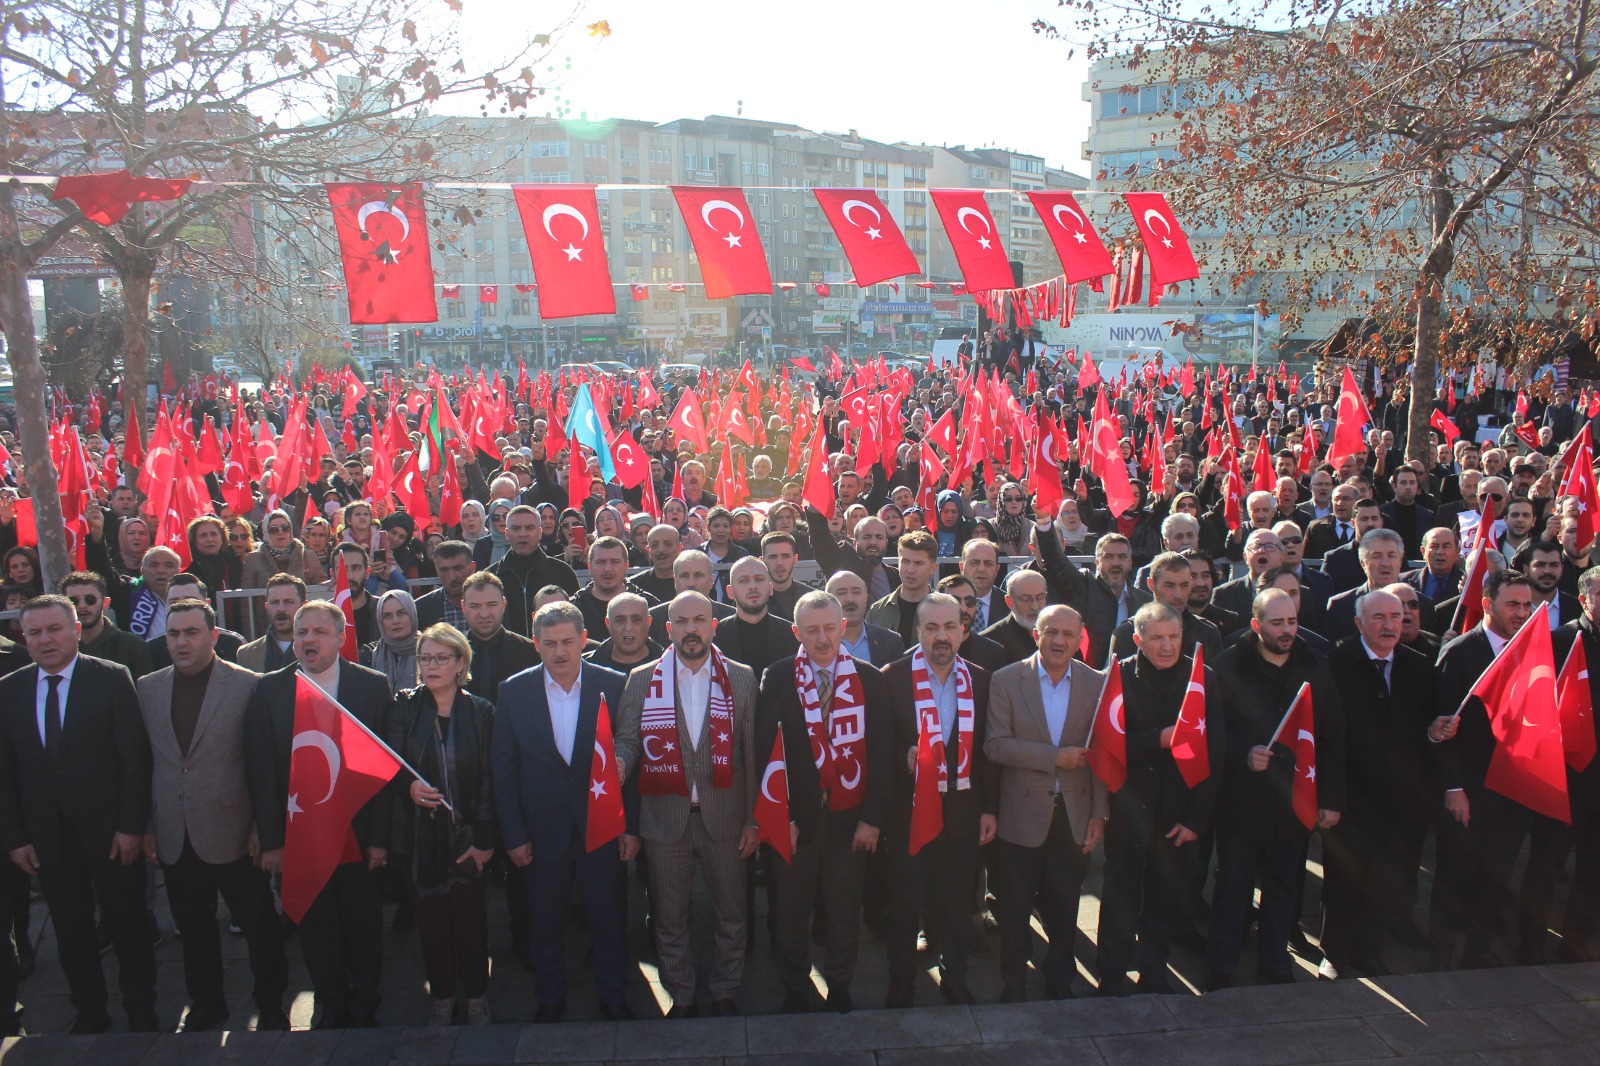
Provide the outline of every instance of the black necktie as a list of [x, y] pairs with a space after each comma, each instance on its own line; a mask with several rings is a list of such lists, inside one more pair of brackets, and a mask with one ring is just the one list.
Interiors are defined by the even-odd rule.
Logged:
[[1340, 541], [1344, 542], [1349, 540], [1349, 531], [1347, 525], [1341, 521], [1338, 525], [1338, 536]]
[[61, 710], [58, 690], [63, 677], [56, 675], [47, 675], [46, 679], [48, 688], [45, 703], [44, 741], [47, 754], [52, 760], [56, 760], [60, 754], [62, 735]]
[[1390, 692], [1388, 673], [1389, 661], [1385, 659], [1380, 659], [1376, 658], [1372, 660], [1376, 667], [1385, 693]]

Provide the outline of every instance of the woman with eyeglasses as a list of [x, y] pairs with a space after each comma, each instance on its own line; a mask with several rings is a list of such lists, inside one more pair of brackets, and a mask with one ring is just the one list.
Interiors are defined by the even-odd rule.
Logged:
[[993, 521], [996, 541], [1002, 555], [1028, 555], [1029, 534], [1034, 522], [1028, 511], [1026, 490], [1017, 482], [1007, 481], [1002, 484], [998, 497], [999, 509]]
[[[263, 540], [260, 546], [244, 558], [240, 586], [247, 589], [264, 589], [269, 578], [278, 573], [286, 573], [300, 578], [308, 584], [320, 584], [329, 579], [319, 562], [307, 553], [304, 543], [294, 536], [292, 520], [286, 510], [280, 508], [269, 512], [263, 523]], [[253, 600], [257, 632], [264, 632], [267, 619], [264, 598]]]
[[468, 1025], [490, 1024], [484, 869], [492, 857], [496, 830], [492, 794], [490, 745], [493, 735], [493, 704], [465, 690], [473, 659], [468, 639], [451, 625], [440, 622], [421, 633], [412, 686], [398, 693], [388, 718], [388, 743], [422, 778], [402, 781], [411, 802], [394, 804], [394, 850], [406, 856], [398, 865], [406, 873], [433, 1003], [430, 1026], [453, 1025], [458, 994], [465, 994]]

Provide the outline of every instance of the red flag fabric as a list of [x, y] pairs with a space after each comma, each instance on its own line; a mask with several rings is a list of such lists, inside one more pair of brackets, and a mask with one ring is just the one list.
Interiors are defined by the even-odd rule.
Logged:
[[1529, 421], [1513, 426], [1513, 433], [1521, 442], [1531, 450], [1536, 450], [1539, 446], [1538, 429], [1533, 422]]
[[460, 524], [462, 506], [465, 501], [453, 454], [447, 453], [441, 457], [442, 479], [438, 517], [445, 526], [455, 526]]
[[1069, 285], [1103, 276], [1112, 272], [1111, 255], [1071, 191], [1032, 191], [1027, 194], [1033, 204], [1062, 264], [1065, 280]]
[[1318, 822], [1318, 786], [1316, 782], [1316, 752], [1312, 694], [1309, 684], [1304, 682], [1268, 746], [1282, 744], [1295, 755], [1295, 768], [1291, 796], [1291, 805], [1296, 816], [1309, 832], [1314, 830]]
[[945, 750], [942, 743], [935, 743], [935, 738], [942, 738], [937, 709], [930, 706], [925, 713], [919, 715], [911, 819], [909, 833], [909, 853], [914, 856], [928, 843], [937, 838], [943, 829], [942, 797], [939, 788], [940, 768], [937, 756]]
[[1171, 753], [1188, 787], [1195, 788], [1210, 775], [1210, 762], [1207, 735], [1206, 690], [1202, 647], [1197, 644], [1194, 651], [1193, 666], [1172, 738]]
[[587, 853], [615, 840], [626, 831], [626, 822], [620, 780], [615, 757], [613, 731], [607, 700], [602, 693], [599, 704], [590, 773], [591, 783], [587, 800], [585, 845]]
[[587, 460], [583, 453], [583, 448], [577, 437], [573, 436], [569, 443], [568, 506], [581, 512], [584, 500], [590, 495], [592, 485]]
[[643, 302], [649, 298], [649, 292], [648, 287], [642, 284], [632, 284], [630, 287], [630, 294], [634, 302]]
[[1573, 497], [1577, 500], [1576, 539], [1578, 550], [1583, 552], [1593, 543], [1596, 533], [1596, 518], [1600, 508], [1600, 491], [1597, 487], [1593, 467], [1593, 452], [1589, 433], [1579, 433], [1571, 462], [1564, 474], [1560, 495]]
[[625, 488], [635, 488], [649, 478], [651, 469], [649, 460], [639, 443], [626, 429], [621, 429], [610, 442], [614, 468], [618, 484]]
[[[1127, 745], [1123, 695], [1120, 666], [1113, 659], [1095, 712], [1087, 756], [1091, 771], [1113, 792], [1118, 792], [1127, 780]], [[1087, 628], [1082, 633], [1087, 638]]]
[[956, 449], [956, 427], [954, 417], [954, 408], [949, 408], [929, 429], [924, 439], [935, 445], [949, 457], [954, 457]]
[[703, 416], [700, 407], [699, 397], [693, 389], [685, 388], [675, 409], [667, 422], [668, 428], [672, 429], [679, 440], [688, 440], [694, 445], [697, 454], [703, 454], [709, 451], [708, 443]]
[[69, 176], [58, 179], [51, 195], [53, 201], [70, 200], [82, 211], [87, 221], [103, 226], [111, 226], [125, 217], [133, 202], [169, 201], [178, 199], [188, 191], [192, 183], [190, 179], [170, 179], [135, 177], [125, 168], [109, 173]]
[[517, 185], [513, 189], [538, 287], [538, 310], [541, 318], [559, 318], [583, 315], [616, 313], [615, 297], [611, 282], [594, 186], [563, 185]]
[[1453, 421], [1446, 417], [1444, 412], [1436, 409], [1430, 419], [1430, 425], [1433, 429], [1438, 430], [1444, 439], [1446, 445], [1451, 445], [1461, 436], [1460, 431], [1456, 426]]
[[1143, 244], [1150, 277], [1152, 303], [1157, 301], [1161, 292], [1167, 285], [1198, 278], [1200, 271], [1187, 239], [1162, 193], [1124, 193], [1124, 197], [1133, 215]]
[[1270, 453], [1262, 437], [1258, 442], [1257, 448], [1254, 457], [1252, 491], [1274, 492], [1276, 484], [1276, 478]]
[[357, 719], [329, 697], [302, 673], [296, 673], [296, 695], [288, 783], [288, 807], [281, 892], [284, 913], [299, 923], [339, 864], [362, 859], [351, 823], [356, 815], [403, 767], [401, 761]]
[[1582, 772], [1594, 758], [1597, 748], [1589, 670], [1583, 636], [1579, 634], [1564, 662], [1556, 684], [1556, 695], [1565, 761], [1575, 772]]
[[836, 492], [829, 476], [826, 433], [825, 425], [819, 420], [812, 434], [801, 499], [831, 521], [835, 512]]
[[902, 232], [876, 192], [869, 189], [827, 189], [818, 187], [812, 190], [819, 205], [838, 238], [853, 271], [857, 286], [867, 286], [893, 278], [919, 274], [920, 268]]
[[1119, 424], [1110, 409], [1104, 389], [1097, 393], [1092, 431], [1092, 444], [1096, 460], [1092, 471], [1102, 480], [1109, 512], [1114, 517], [1120, 517], [1138, 502], [1135, 495], [1120, 448]]
[[346, 563], [346, 553], [342, 551], [335, 551], [337, 562], [333, 587], [333, 601], [343, 612], [345, 620], [341, 650], [341, 657], [352, 662], [359, 662], [360, 649], [354, 612], [353, 595], [349, 582]]
[[1061, 483], [1060, 458], [1064, 450], [1064, 439], [1054, 419], [1041, 407], [1039, 411], [1034, 445], [1030, 454], [1030, 480], [1035, 496], [1035, 508], [1054, 515], [1065, 495]]
[[145, 454], [139, 424], [138, 405], [130, 405], [125, 407], [126, 423], [122, 459], [125, 470], [131, 471], [143, 465]]
[[672, 186], [671, 190], [678, 205], [699, 261], [706, 298], [719, 299], [742, 294], [766, 294], [773, 290], [766, 257], [742, 190], [734, 187], [696, 187]]
[[1351, 369], [1347, 366], [1344, 370], [1336, 411], [1336, 427], [1327, 460], [1337, 471], [1347, 457], [1365, 453], [1364, 429], [1372, 420]]
[[663, 399], [654, 385], [647, 370], [642, 369], [638, 371], [639, 387], [637, 398], [637, 403], [640, 408], [658, 409], [663, 405]]
[[1485, 786], [1540, 814], [1571, 824], [1571, 816], [1561, 726], [1555, 691], [1556, 672], [1548, 618], [1549, 605], [1542, 603], [1476, 682], [1468, 696], [1477, 696], [1485, 707], [1496, 744], [1485, 778]]
[[982, 192], [977, 190], [930, 190], [929, 194], [945, 228], [964, 278], [966, 292], [974, 292], [1012, 288], [1015, 284], [1007, 256]]
[[1494, 521], [1480, 521], [1473, 536], [1473, 545], [1469, 551], [1462, 587], [1456, 611], [1450, 625], [1450, 630], [1458, 635], [1469, 631], [1480, 623], [1483, 617], [1482, 601], [1485, 582], [1490, 569], [1486, 551], [1495, 548], [1493, 528]]
[[754, 816], [762, 840], [773, 848], [786, 862], [792, 861], [789, 793], [786, 758], [782, 730], [779, 729], [761, 779], [759, 791], [754, 810]]
[[1086, 389], [1102, 383], [1103, 379], [1093, 359], [1089, 354], [1085, 353], [1078, 375], [1077, 382], [1079, 389]]
[[421, 323], [438, 321], [423, 193], [421, 184], [392, 185], [377, 183], [328, 183], [327, 188], [335, 222], [348, 295], [351, 324]]

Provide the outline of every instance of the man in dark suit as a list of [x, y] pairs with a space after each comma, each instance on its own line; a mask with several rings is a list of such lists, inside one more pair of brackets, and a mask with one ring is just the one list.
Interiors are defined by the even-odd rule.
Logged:
[[758, 678], [768, 664], [779, 660], [792, 659], [799, 647], [790, 621], [773, 616], [768, 609], [771, 591], [771, 579], [765, 563], [759, 558], [747, 555], [735, 562], [729, 572], [726, 584], [729, 597], [735, 604], [734, 617], [719, 623], [713, 643], [730, 659], [748, 666]]
[[[1521, 908], [1529, 927], [1542, 931], [1549, 926], [1553, 908], [1553, 893], [1569, 854], [1577, 852], [1574, 877], [1569, 888], [1564, 914], [1557, 928], [1562, 938], [1556, 956], [1562, 962], [1593, 962], [1595, 957], [1589, 945], [1600, 923], [1600, 809], [1600, 758], [1591, 759], [1582, 770], [1566, 769], [1573, 821], [1570, 826], [1544, 817], [1536, 818], [1528, 870], [1524, 877]], [[1583, 615], [1554, 634], [1556, 664], [1564, 663], [1575, 642], [1582, 639], [1586, 661], [1600, 663], [1600, 570], [1592, 566], [1578, 578]], [[1600, 690], [1600, 671], [1592, 668], [1587, 672], [1592, 707]], [[1585, 727], [1595, 729], [1592, 714]]]
[[[80, 626], [72, 601], [51, 594], [30, 600], [21, 614], [22, 633], [35, 663], [0, 679], [0, 842], [23, 873], [38, 877], [56, 933], [60, 959], [77, 1015], [70, 1032], [96, 1035], [110, 1027], [106, 989], [95, 928], [96, 903], [110, 928], [118, 959], [120, 987], [131, 1031], [154, 1032], [160, 1028], [155, 1011], [156, 963], [145, 918], [145, 871], [142, 844], [150, 813], [151, 754], [131, 676], [125, 667], [78, 654]], [[0, 951], [0, 995], [8, 1015], [16, 997], [17, 957], [10, 949]]]
[[[1184, 647], [1192, 649], [1198, 642], [1203, 648], [1203, 655], [1212, 662], [1223, 650], [1222, 635], [1216, 626], [1190, 612], [1188, 605], [1193, 578], [1189, 562], [1178, 552], [1166, 552], [1154, 558], [1150, 566], [1149, 587], [1158, 602], [1163, 603], [1182, 615]], [[1135, 653], [1137, 649], [1133, 639], [1134, 629], [1131, 619], [1117, 628], [1113, 635], [1110, 653], [1112, 659], [1121, 659]]]
[[1415, 469], [1403, 464], [1394, 471], [1390, 482], [1395, 498], [1380, 508], [1385, 527], [1400, 533], [1405, 546], [1405, 559], [1418, 558], [1421, 552], [1423, 536], [1436, 524], [1434, 512], [1417, 502], [1421, 481]]
[[494, 792], [502, 839], [512, 863], [531, 872], [524, 880], [532, 922], [530, 943], [539, 1000], [535, 1022], [555, 1022], [565, 1017], [567, 988], [565, 930], [574, 892], [583, 905], [602, 1017], [622, 1021], [633, 1016], [625, 1001], [627, 977], [625, 869], [638, 850], [636, 791], [625, 781], [623, 799], [629, 827], [618, 840], [589, 851], [586, 844], [588, 802], [594, 783], [590, 771], [601, 702], [611, 715], [620, 704], [624, 675], [581, 661], [586, 639], [581, 610], [566, 602], [542, 607], [533, 620], [533, 636], [541, 655], [542, 664], [513, 677], [500, 687], [495, 720]]
[[[392, 695], [386, 675], [340, 658], [345, 621], [342, 611], [330, 601], [316, 600], [305, 603], [294, 615], [294, 650], [297, 662], [260, 678], [246, 715], [247, 770], [263, 868], [270, 873], [282, 872], [298, 677], [302, 675], [381, 737]], [[300, 942], [320, 1013], [316, 1028], [374, 1027], [380, 999], [383, 921], [380, 895], [374, 872], [387, 864], [390, 829], [390, 796], [385, 788], [360, 810], [351, 824], [363, 858], [339, 865], [300, 922]]]
[[1333, 581], [1334, 595], [1362, 585], [1363, 575], [1358, 553], [1358, 544], [1368, 531], [1382, 527], [1382, 519], [1379, 506], [1376, 501], [1363, 499], [1357, 502], [1354, 509], [1355, 531], [1354, 539], [1328, 551], [1322, 558], [1322, 571]]
[[1422, 541], [1422, 553], [1426, 564], [1423, 568], [1405, 571], [1399, 578], [1436, 603], [1459, 596], [1465, 571], [1460, 564], [1460, 542], [1454, 531], [1446, 527], [1437, 526], [1427, 531]]
[[439, 622], [446, 622], [459, 629], [465, 629], [465, 618], [462, 603], [464, 581], [476, 570], [472, 548], [463, 541], [447, 540], [436, 546], [434, 554], [434, 566], [441, 583], [439, 588], [418, 597], [415, 602], [419, 632]]
[[1484, 622], [1444, 646], [1438, 663], [1434, 719], [1427, 734], [1434, 746], [1446, 812], [1439, 821], [1438, 864], [1429, 905], [1430, 945], [1437, 967], [1449, 966], [1456, 932], [1466, 934], [1461, 966], [1472, 969], [1500, 964], [1490, 947], [1509, 888], [1513, 868], [1529, 827], [1530, 810], [1484, 785], [1497, 744], [1483, 702], [1469, 694], [1473, 685], [1532, 613], [1536, 597], [1527, 577], [1509, 568], [1489, 573], [1484, 584]]
[[904, 644], [899, 634], [892, 630], [865, 622], [865, 614], [870, 603], [865, 581], [851, 570], [842, 570], [833, 574], [826, 583], [826, 590], [840, 601], [844, 614], [844, 629], [841, 636], [841, 649], [858, 661], [867, 662], [881, 669], [904, 654]]
[[991, 674], [1009, 664], [1008, 658], [1002, 646], [973, 629], [979, 606], [971, 580], [958, 573], [939, 580], [936, 590], [954, 596], [960, 605], [964, 639], [957, 652], [963, 660]]
[[[1381, 589], [1399, 580], [1403, 559], [1403, 544], [1401, 536], [1395, 530], [1373, 529], [1364, 535], [1359, 552], [1360, 562], [1367, 579], [1364, 584], [1340, 593], [1329, 600], [1325, 617], [1325, 636], [1337, 642], [1356, 633], [1355, 617], [1357, 600], [1367, 592]], [[1424, 619], [1433, 617], [1434, 602], [1419, 593], [1419, 609]]]
[[[997, 782], [983, 749], [987, 718], [989, 674], [962, 661], [957, 653], [963, 634], [960, 603], [947, 593], [933, 592], [923, 599], [917, 609], [918, 646], [886, 669], [893, 729], [894, 790], [886, 825], [891, 859], [891, 899], [887, 944], [890, 972], [887, 1006], [910, 1006], [913, 1001], [918, 921], [926, 913], [939, 948], [941, 994], [953, 1004], [975, 1003], [967, 982], [967, 965], [973, 929], [969, 916], [979, 868], [979, 847], [996, 838]], [[920, 736], [923, 729], [940, 731], [947, 772], [938, 799], [943, 825], [931, 839], [917, 841], [913, 855], [911, 829], [921, 823], [914, 811], [914, 791]], [[932, 745], [936, 753], [942, 749], [938, 739]]]
[[467, 633], [473, 654], [472, 676], [467, 688], [474, 694], [493, 701], [497, 700], [499, 687], [508, 678], [539, 663], [538, 653], [530, 639], [507, 629], [503, 624], [506, 603], [500, 578], [491, 573], [478, 571], [465, 580], [463, 588], [463, 610], [466, 617]]
[[1215, 587], [1216, 571], [1211, 556], [1200, 549], [1188, 549], [1181, 553], [1189, 564], [1191, 577], [1188, 611], [1198, 617], [1211, 623], [1226, 639], [1244, 627], [1246, 623], [1238, 614], [1216, 605], [1211, 599]]
[[1324, 573], [1306, 564], [1304, 560], [1305, 539], [1301, 526], [1293, 522], [1280, 522], [1273, 528], [1283, 548], [1283, 567], [1292, 571], [1305, 589], [1301, 599], [1299, 620], [1301, 627], [1319, 631], [1323, 628], [1326, 603], [1334, 593], [1333, 581]]
[[1032, 630], [1037, 617], [1048, 601], [1048, 583], [1041, 573], [1019, 568], [1008, 575], [1005, 585], [1005, 600], [1009, 613], [983, 631], [982, 635], [998, 643], [1005, 651], [1008, 663], [1016, 663], [1033, 655], [1037, 649]]
[[1560, 543], [1549, 541], [1536, 541], [1525, 547], [1509, 565], [1527, 575], [1535, 593], [1535, 608], [1541, 601], [1549, 604], [1553, 624], [1565, 625], [1577, 621], [1582, 612], [1577, 598], [1559, 589], [1565, 565], [1565, 553]]
[[[713, 616], [720, 624], [736, 613], [734, 606], [712, 596], [716, 583], [716, 573], [708, 556], [700, 550], [686, 549], [679, 553], [673, 564], [673, 572], [676, 594], [688, 591], [698, 592], [711, 600]], [[675, 597], [669, 596], [666, 600], [650, 608], [650, 639], [664, 647], [671, 642], [667, 627], [670, 600]]]
[[819, 909], [828, 916], [822, 972], [828, 986], [827, 1007], [842, 1013], [854, 1008], [850, 990], [859, 947], [863, 882], [867, 854], [878, 851], [892, 784], [894, 749], [887, 688], [879, 670], [842, 652], [843, 608], [831, 594], [815, 590], [797, 601], [793, 627], [801, 650], [766, 667], [761, 679], [755, 749], [770, 754], [781, 729], [791, 825], [791, 860], [772, 860], [768, 870], [776, 880], [777, 933], [776, 951], [785, 992], [784, 1011], [805, 1012], [812, 1007], [810, 941], [813, 913]]
[[1216, 588], [1210, 598], [1219, 606], [1244, 619], [1249, 618], [1256, 593], [1256, 580], [1262, 573], [1280, 566], [1284, 562], [1283, 546], [1277, 534], [1270, 529], [1256, 529], [1250, 533], [1244, 545], [1243, 556], [1247, 569], [1245, 574]]
[[1304, 554], [1306, 558], [1320, 560], [1330, 551], [1351, 541], [1355, 536], [1354, 509], [1360, 493], [1354, 485], [1342, 485], [1334, 488], [1331, 496], [1332, 514], [1313, 520], [1305, 529], [1306, 541]]

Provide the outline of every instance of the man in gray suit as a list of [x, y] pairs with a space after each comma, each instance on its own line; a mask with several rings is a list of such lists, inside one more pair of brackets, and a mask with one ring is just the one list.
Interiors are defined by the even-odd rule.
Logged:
[[1081, 637], [1082, 619], [1071, 607], [1053, 604], [1040, 612], [1034, 627], [1038, 653], [996, 672], [991, 679], [989, 717], [983, 752], [999, 769], [998, 861], [1000, 886], [998, 905], [1002, 950], [1003, 1003], [1026, 1000], [1026, 977], [1032, 939], [1030, 917], [1036, 899], [1050, 944], [1043, 969], [1050, 999], [1072, 998], [1071, 982], [1076, 969], [1073, 954], [1080, 894], [1092, 851], [1101, 841], [1109, 812], [1108, 788], [1088, 768], [1086, 746], [1105, 675], [1073, 659]]
[[745, 859], [754, 854], [760, 839], [754, 819], [755, 785], [753, 731], [757, 686], [752, 670], [726, 658], [711, 645], [718, 624], [709, 597], [687, 590], [668, 603], [667, 630], [672, 644], [662, 659], [636, 667], [629, 676], [619, 708], [615, 752], [623, 777], [638, 771], [639, 823], [649, 870], [661, 981], [674, 1002], [668, 1018], [694, 1017], [699, 1011], [689, 925], [689, 902], [698, 860], [716, 914], [715, 963], [709, 982], [713, 1015], [737, 1015], [734, 995], [742, 978], [746, 946]]
[[286, 954], [267, 875], [253, 864], [258, 852], [245, 768], [245, 715], [259, 675], [216, 657], [216, 612], [206, 600], [194, 598], [175, 601], [167, 609], [165, 641], [173, 665], [147, 675], [136, 684], [153, 760], [151, 832], [143, 837], [146, 860], [163, 867], [172, 912], [182, 938], [187, 989], [191, 1000], [181, 1031], [208, 1030], [229, 1021], [215, 903], [220, 891], [244, 934], [249, 948], [259, 1029], [289, 1030], [289, 1020], [281, 1003], [287, 986]]

